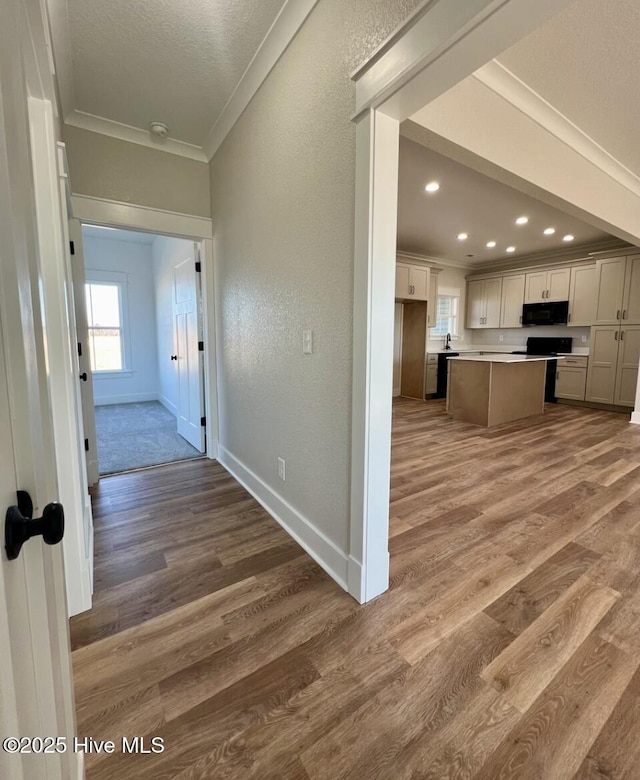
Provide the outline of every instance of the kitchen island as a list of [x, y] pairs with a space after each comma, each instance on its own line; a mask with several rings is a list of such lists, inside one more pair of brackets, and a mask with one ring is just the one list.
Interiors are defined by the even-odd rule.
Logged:
[[511, 354], [484, 354], [453, 357], [448, 360], [449, 371], [447, 401], [447, 411], [457, 420], [488, 427], [538, 414], [544, 413], [546, 368], [548, 360], [562, 360], [562, 357], [555, 357]]

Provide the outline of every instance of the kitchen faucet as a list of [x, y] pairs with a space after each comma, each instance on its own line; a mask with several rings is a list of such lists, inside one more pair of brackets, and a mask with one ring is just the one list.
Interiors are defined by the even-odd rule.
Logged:
[[449, 333], [446, 334], [445, 346], [445, 350], [451, 350], [450, 341], [451, 343], [451, 334]]

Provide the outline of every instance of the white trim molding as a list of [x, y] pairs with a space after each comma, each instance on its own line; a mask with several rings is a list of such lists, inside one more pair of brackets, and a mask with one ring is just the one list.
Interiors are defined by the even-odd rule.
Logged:
[[64, 121], [66, 125], [100, 134], [146, 147], [184, 157], [205, 163], [209, 162], [202, 147], [172, 138], [160, 139], [154, 138], [148, 130], [135, 127], [102, 117], [83, 112], [75, 109], [70, 114], [66, 115]]
[[640, 412], [636, 411], [634, 411], [631, 415], [630, 423], [640, 425]]
[[640, 195], [640, 178], [620, 162], [570, 120], [497, 60], [492, 60], [474, 73], [472, 76], [579, 154], [600, 170], [636, 195]]
[[346, 553], [341, 550], [306, 518], [301, 514], [250, 469], [221, 445], [218, 444], [218, 461], [256, 500], [307, 553], [345, 590], [355, 595], [349, 587], [350, 561]]
[[319, 0], [287, 0], [280, 11], [216, 121], [206, 137], [203, 146], [207, 159], [211, 159], [260, 88]]
[[117, 201], [78, 194], [73, 194], [71, 198], [73, 216], [81, 222], [169, 235], [173, 235], [184, 238], [205, 239], [212, 239], [213, 232], [211, 219]]
[[74, 86], [66, 0], [46, 0], [50, 17], [54, 59], [64, 122], [69, 125], [161, 151], [208, 163], [260, 88], [269, 74], [298, 32], [319, 0], [286, 0], [221, 112], [214, 120], [202, 147], [172, 138], [162, 141], [153, 139], [147, 128], [134, 127], [110, 119], [83, 112], [77, 108]]

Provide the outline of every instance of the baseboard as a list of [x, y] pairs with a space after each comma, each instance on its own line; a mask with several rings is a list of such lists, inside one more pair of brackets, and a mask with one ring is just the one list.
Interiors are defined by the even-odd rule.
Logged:
[[157, 399], [164, 407], [176, 417], [177, 417], [177, 406], [171, 402], [168, 398], [161, 394]]
[[631, 415], [630, 423], [634, 424], [639, 424], [640, 426], [640, 412], [636, 412], [634, 411]]
[[140, 393], [136, 394], [131, 394], [117, 395], [99, 398], [94, 398], [94, 405], [97, 406], [117, 404], [154, 401], [158, 401], [159, 397], [157, 393]]
[[631, 414], [632, 410], [632, 407], [586, 401], [570, 399], [558, 398], [556, 403], [564, 405], [577, 406], [583, 408], [587, 408], [604, 411], [609, 411], [624, 414]]
[[392, 397], [399, 397], [401, 392], [400, 388], [398, 387], [399, 388], [394, 388], [392, 393]]
[[351, 564], [348, 555], [342, 551], [306, 518], [297, 511], [261, 479], [220, 444], [218, 444], [218, 461], [264, 508], [345, 591], [350, 592], [348, 571]]
[[76, 759], [76, 780], [85, 780], [85, 767], [84, 752], [78, 751], [80, 752], [75, 753]]

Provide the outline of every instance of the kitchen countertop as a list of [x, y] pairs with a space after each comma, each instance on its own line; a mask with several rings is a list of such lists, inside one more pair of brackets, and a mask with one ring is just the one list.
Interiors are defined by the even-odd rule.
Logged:
[[505, 363], [517, 363], [539, 361], [562, 360], [565, 358], [561, 356], [555, 357], [546, 356], [522, 355], [498, 353], [493, 354], [473, 355], [472, 354], [449, 358], [453, 361], [473, 361], [482, 362]]

